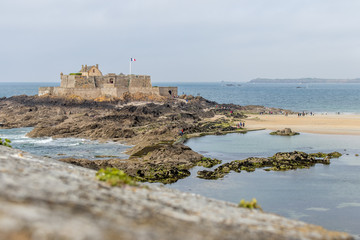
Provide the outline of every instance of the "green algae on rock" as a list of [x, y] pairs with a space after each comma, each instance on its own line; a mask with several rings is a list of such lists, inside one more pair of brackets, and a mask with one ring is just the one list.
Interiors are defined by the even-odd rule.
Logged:
[[105, 169], [100, 169], [96, 174], [96, 178], [101, 181], [105, 181], [106, 182], [112, 186], [121, 186], [126, 185], [137, 186], [137, 184], [135, 180], [130, 176], [125, 173], [124, 171], [114, 168], [107, 168]]
[[221, 178], [228, 174], [231, 171], [239, 172], [244, 171], [250, 172], [255, 171], [256, 168], [265, 168], [264, 171], [281, 171], [294, 170], [300, 168], [308, 168], [315, 165], [317, 163], [330, 164], [330, 158], [334, 158], [342, 156], [337, 152], [326, 154], [317, 154], [316, 157], [312, 154], [308, 154], [304, 152], [295, 151], [293, 152], [281, 152], [277, 153], [273, 156], [268, 158], [259, 158], [251, 157], [244, 160], [237, 160], [227, 163], [221, 165], [212, 171], [205, 170], [197, 172], [199, 178], [208, 179], [216, 179]]
[[13, 147], [10, 145], [11, 141], [12, 140], [6, 139], [4, 139], [0, 138], [0, 145], [6, 146], [7, 147], [11, 147], [9, 148]]
[[214, 166], [222, 163], [222, 161], [217, 159], [208, 158], [206, 157], [202, 157], [201, 160], [198, 161], [196, 165], [198, 166], [202, 166], [208, 168], [210, 168]]
[[162, 165], [158, 166], [154, 165], [152, 167], [143, 169], [137, 171], [134, 177], [139, 181], [146, 182], [160, 182], [166, 184], [174, 183], [175, 182], [180, 179], [186, 178], [186, 177], [190, 176], [190, 171], [185, 168], [186, 167], [178, 166], [180, 167]]
[[327, 158], [331, 159], [334, 158], [338, 158], [342, 156], [342, 154], [338, 152], [334, 151], [336, 152], [327, 153], [329, 154], [320, 152], [316, 153], [311, 153], [308, 155], [318, 158]]
[[271, 165], [266, 163], [269, 161], [267, 158], [257, 158], [251, 157], [244, 160], [237, 160], [227, 163], [221, 165], [212, 171], [205, 170], [201, 171], [197, 171], [198, 175], [197, 177], [205, 179], [216, 179], [221, 178], [228, 174], [230, 171], [241, 172], [241, 170], [247, 171], [250, 172], [255, 170], [255, 168], [260, 167], [270, 166]]
[[256, 199], [254, 197], [252, 200], [248, 202], [243, 199], [242, 199], [238, 205], [238, 207], [243, 208], [253, 209], [257, 209], [261, 211], [262, 211], [262, 209], [260, 205], [258, 204]]

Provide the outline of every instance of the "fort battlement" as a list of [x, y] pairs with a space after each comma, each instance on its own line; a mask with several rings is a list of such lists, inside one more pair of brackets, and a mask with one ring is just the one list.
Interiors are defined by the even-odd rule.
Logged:
[[60, 87], [39, 87], [39, 96], [44, 95], [65, 96], [76, 95], [86, 99], [94, 99], [101, 96], [110, 97], [121, 97], [125, 92], [134, 93], [139, 93], [150, 94], [169, 97], [177, 96], [178, 92], [177, 87], [153, 87], [151, 83], [151, 79], [149, 75], [134, 75], [136, 74], [126, 75], [121, 73], [118, 75], [114, 73], [110, 73], [103, 75], [99, 68], [97, 63], [96, 65], [92, 66], [83, 65], [80, 71], [76, 73], [71, 73], [65, 76], [62, 72], [60, 75], [61, 82]]

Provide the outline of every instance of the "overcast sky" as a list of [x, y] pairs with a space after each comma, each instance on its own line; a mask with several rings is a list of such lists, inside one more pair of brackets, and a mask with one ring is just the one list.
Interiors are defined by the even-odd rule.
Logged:
[[188, 0], [0, 0], [0, 82], [27, 81], [59, 81], [60, 72], [66, 74], [79, 71], [82, 64], [92, 65], [98, 63], [103, 73], [129, 73], [129, 60], [132, 56], [137, 60], [133, 65], [133, 73], [151, 75], [153, 82], [186, 82], [247, 81], [257, 77], [270, 78], [294, 78], [307, 77], [330, 78], [360, 78], [360, 0]]

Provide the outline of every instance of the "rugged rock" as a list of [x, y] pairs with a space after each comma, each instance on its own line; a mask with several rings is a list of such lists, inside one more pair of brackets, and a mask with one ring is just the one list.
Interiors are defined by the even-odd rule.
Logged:
[[230, 171], [241, 172], [242, 170], [250, 172], [255, 171], [256, 168], [265, 168], [264, 171], [279, 171], [294, 170], [298, 168], [308, 168], [315, 165], [317, 163], [330, 164], [330, 158], [340, 157], [342, 154], [335, 152], [327, 154], [322, 153], [312, 154], [308, 154], [303, 152], [295, 151], [293, 152], [281, 152], [277, 153], [273, 156], [268, 158], [257, 158], [253, 157], [242, 160], [237, 160], [226, 163], [221, 165], [212, 171], [205, 170], [201, 171], [198, 171], [198, 177], [206, 179], [215, 179], [222, 178], [230, 172]]
[[298, 134], [301, 134], [297, 132], [293, 132], [290, 128], [286, 128], [282, 130], [278, 130], [274, 132], [271, 132], [270, 135], [288, 136], [300, 135]]
[[342, 154], [338, 152], [333, 152], [326, 154], [328, 153], [317, 152], [319, 153], [310, 153], [309, 155], [316, 158], [326, 158], [324, 159], [338, 158], [342, 156]]
[[[155, 145], [145, 147], [139, 151], [131, 155], [130, 159], [120, 159], [98, 160], [75, 159], [73, 158], [61, 159], [61, 161], [97, 170], [109, 167], [117, 168], [134, 177], [141, 181], [153, 182], [172, 183], [177, 181], [190, 175], [189, 169], [197, 165], [201, 165], [205, 164], [204, 158], [199, 154], [193, 151], [188, 147], [182, 144], [173, 144], [169, 142], [164, 143], [159, 143]], [[208, 160], [209, 165], [212, 160]]]
[[[125, 161], [130, 167], [124, 167], [123, 160], [113, 160], [105, 161], [105, 164], [120, 166], [128, 173], [142, 178], [149, 181], [173, 182], [190, 174], [188, 169], [198, 164], [202, 157], [187, 147], [174, 144], [184, 141], [191, 134], [225, 134], [232, 131], [239, 131], [233, 125], [245, 117], [243, 112], [252, 108], [229, 104], [220, 105], [200, 97], [183, 96], [183, 99], [156, 99], [152, 102], [130, 102], [134, 100], [145, 100], [140, 96], [129, 96], [124, 100], [115, 99], [94, 101], [77, 98], [64, 98], [29, 96], [24, 95], [0, 99], [0, 120], [2, 128], [35, 127], [27, 136], [32, 137], [50, 137], [59, 138], [72, 137], [103, 140], [112, 140], [134, 145], [127, 153], [132, 156], [131, 161]], [[96, 168], [97, 164], [88, 163], [84, 160], [78, 160], [78, 164], [82, 164]], [[180, 138], [179, 132], [182, 128], [185, 135]], [[260, 111], [261, 107], [257, 106], [253, 111]], [[213, 117], [220, 114], [222, 118]], [[68, 161], [76, 163], [76, 159]]]
[[0, 239], [17, 240], [71, 239], [88, 240], [102, 239], [106, 240], [119, 239], [129, 240], [138, 239], [172, 239], [177, 240], [190, 239], [281, 239], [353, 239], [348, 234], [325, 230], [321, 227], [254, 210], [239, 208], [234, 204], [210, 199], [197, 195], [177, 191], [154, 185], [134, 187], [128, 186], [112, 188], [108, 185], [95, 179], [95, 171], [60, 162], [49, 158], [38, 157], [0, 145]]

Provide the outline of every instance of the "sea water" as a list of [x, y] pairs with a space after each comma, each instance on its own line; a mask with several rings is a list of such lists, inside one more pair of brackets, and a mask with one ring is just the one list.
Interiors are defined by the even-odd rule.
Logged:
[[309, 111], [321, 113], [360, 113], [360, 84], [321, 84], [317, 83], [305, 84], [295, 84], [289, 83], [285, 84], [275, 83], [264, 84], [258, 83], [236, 83], [228, 84], [219, 82], [217, 83], [160, 83], [156, 85], [163, 86], [173, 85], [178, 86], [178, 91], [179, 95], [184, 93], [196, 96], [200, 95], [205, 98], [220, 103], [232, 103], [240, 105], [258, 105], [288, 109], [295, 111]]
[[123, 152], [132, 146], [128, 146], [113, 142], [100, 143], [99, 141], [93, 141], [85, 139], [73, 138], [64, 138], [54, 139], [50, 137], [36, 138], [32, 138], [26, 137], [26, 134], [32, 130], [32, 128], [16, 128], [14, 129], [0, 129], [0, 138], [7, 138], [11, 140], [11, 146], [14, 148], [20, 149], [33, 154], [42, 156], [46, 156], [57, 159], [66, 158], [83, 158], [93, 160], [99, 159], [120, 158], [128, 158], [129, 156]]
[[0, 98], [4, 97], [8, 97], [20, 95], [29, 95], [29, 96], [38, 94], [38, 91], [39, 87], [49, 87], [56, 86], [56, 87], [60, 86], [60, 83], [54, 82], [11, 82], [13, 83], [5, 82], [0, 82]]
[[339, 151], [344, 155], [337, 159], [332, 159], [330, 165], [318, 164], [308, 169], [302, 169], [280, 172], [268, 172], [261, 169], [249, 173], [244, 170], [240, 173], [232, 172], [222, 179], [214, 180], [208, 180], [197, 178], [197, 171], [205, 169], [198, 166], [191, 170], [191, 176], [168, 186], [187, 192], [197, 193], [209, 197], [237, 203], [242, 199], [249, 201], [253, 198], [257, 199], [264, 211], [275, 213], [287, 217], [323, 226], [328, 229], [348, 232], [360, 238], [360, 157], [355, 156], [360, 153], [360, 136], [325, 135], [301, 133], [297, 136], [287, 137], [270, 135], [268, 131], [257, 131], [244, 134], [230, 134], [222, 136], [208, 136], [191, 139], [185, 144], [207, 157], [222, 159], [224, 163], [234, 160], [240, 160], [249, 157], [269, 157], [278, 152], [284, 152], [297, 150], [309, 153], [316, 152], [326, 152]]

